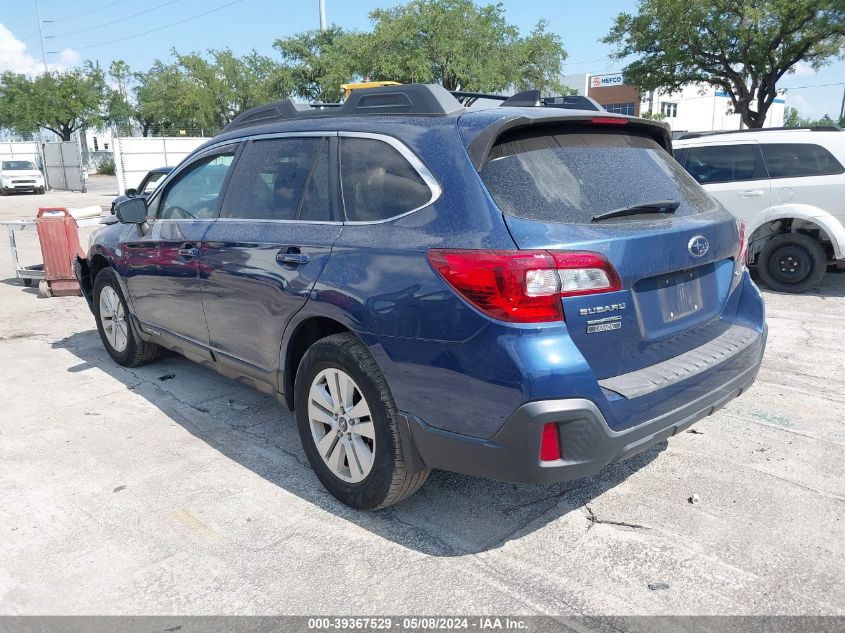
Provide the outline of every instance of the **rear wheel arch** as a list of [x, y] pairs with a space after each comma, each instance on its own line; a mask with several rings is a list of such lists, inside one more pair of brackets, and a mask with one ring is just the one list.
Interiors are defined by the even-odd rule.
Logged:
[[750, 263], [757, 264], [759, 256], [768, 242], [779, 236], [791, 234], [797, 234], [804, 235], [816, 241], [821, 245], [829, 259], [836, 259], [836, 243], [833, 237], [825, 227], [811, 219], [787, 216], [770, 220], [755, 228], [749, 238], [749, 249], [748, 254]]
[[296, 324], [282, 352], [284, 361], [282, 365], [284, 382], [283, 387], [285, 402], [290, 410], [294, 411], [294, 384], [297, 370], [306, 352], [314, 343], [329, 336], [343, 332], [352, 332], [349, 328], [338, 321], [329, 317], [321, 316], [311, 316]]

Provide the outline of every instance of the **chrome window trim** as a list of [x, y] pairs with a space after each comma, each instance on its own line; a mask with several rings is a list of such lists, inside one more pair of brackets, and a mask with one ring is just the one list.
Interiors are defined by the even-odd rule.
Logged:
[[[429, 206], [438, 200], [442, 194], [442, 188], [437, 180], [415, 153], [397, 138], [384, 134], [367, 132], [326, 130], [320, 131], [295, 131], [255, 134], [220, 141], [204, 149], [201, 153], [191, 156], [191, 161], [182, 167], [177, 167], [156, 189], [151, 199], [166, 187], [170, 179], [175, 177], [196, 160], [222, 147], [258, 140], [268, 140], [280, 138], [303, 137], [336, 137], [372, 139], [386, 143], [398, 151], [409, 163], [428, 187], [431, 193], [429, 200], [418, 207], [386, 219], [369, 221], [323, 221], [228, 218], [217, 217], [211, 220], [217, 222], [244, 221], [289, 224], [324, 225], [375, 225], [390, 222], [407, 216]], [[155, 218], [156, 222], [172, 222], [185, 221], [180, 219], [161, 219]], [[341, 173], [338, 173], [341, 192], [341, 204], [343, 207]]]

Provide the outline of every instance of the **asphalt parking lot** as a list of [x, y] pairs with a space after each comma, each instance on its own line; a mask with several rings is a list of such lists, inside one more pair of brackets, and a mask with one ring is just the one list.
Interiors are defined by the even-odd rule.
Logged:
[[[547, 486], [511, 485], [437, 471], [412, 499], [380, 513], [358, 513], [340, 504], [321, 487], [302, 453], [292, 416], [274, 400], [172, 354], [150, 366], [128, 370], [113, 364], [100, 344], [92, 316], [82, 298], [41, 298], [15, 280], [7, 249], [0, 249], [0, 583], [0, 614], [505, 614], [584, 615], [669, 614], [845, 614], [845, 359], [845, 274], [828, 274], [819, 290], [799, 297], [766, 292], [770, 343], [758, 381], [748, 393], [686, 432], [629, 461], [606, 468], [596, 478]], [[0, 220], [32, 215], [38, 205], [58, 201], [62, 194], [0, 199]], [[108, 205], [113, 180], [94, 179], [89, 194], [65, 194], [62, 200]]]

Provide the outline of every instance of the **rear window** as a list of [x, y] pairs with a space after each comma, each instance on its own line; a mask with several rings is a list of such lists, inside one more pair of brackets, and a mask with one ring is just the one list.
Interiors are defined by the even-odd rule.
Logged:
[[802, 177], [841, 174], [845, 169], [829, 151], [823, 147], [813, 144], [785, 143], [761, 143], [760, 146], [770, 178]]
[[[522, 218], [547, 222], [572, 223], [590, 223], [593, 217], [610, 211], [648, 202], [671, 200], [681, 202], [674, 216], [689, 215], [715, 210], [717, 204], [658, 143], [649, 137], [634, 132], [581, 126], [557, 131], [530, 131], [505, 135], [494, 145], [480, 175], [499, 208], [506, 214]], [[649, 216], [631, 216], [624, 220], [633, 221]]]

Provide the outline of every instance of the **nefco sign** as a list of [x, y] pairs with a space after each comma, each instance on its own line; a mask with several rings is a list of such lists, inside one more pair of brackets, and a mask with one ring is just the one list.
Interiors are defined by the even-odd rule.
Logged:
[[623, 76], [620, 72], [613, 74], [590, 76], [590, 88], [598, 88], [620, 86], [625, 84]]

